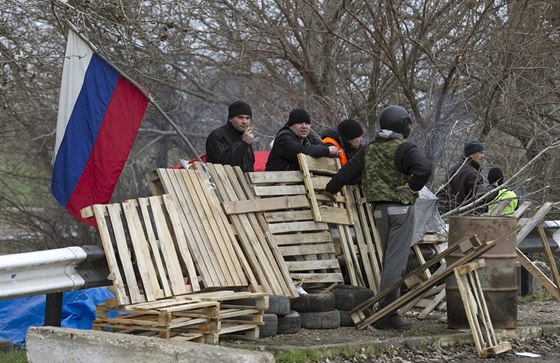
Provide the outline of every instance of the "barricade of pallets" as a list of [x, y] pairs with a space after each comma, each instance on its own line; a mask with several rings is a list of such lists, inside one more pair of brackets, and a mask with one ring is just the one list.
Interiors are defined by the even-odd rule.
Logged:
[[[194, 241], [186, 238], [178, 214], [173, 197], [169, 194], [104, 205], [95, 205], [82, 210], [83, 217], [95, 217], [110, 271], [110, 275], [116, 294], [115, 300], [98, 305], [94, 329], [110, 329], [128, 333], [151, 335], [179, 340], [203, 341], [207, 343], [217, 343], [221, 335], [237, 333], [248, 339], [256, 339], [259, 335], [259, 326], [263, 324], [263, 315], [268, 306], [268, 293], [233, 291], [231, 287], [241, 290], [242, 283], [230, 275], [226, 277], [226, 271], [232, 272], [232, 266], [217, 266], [207, 273], [214, 272], [215, 277], [222, 271], [222, 277], [215, 279], [207, 287], [208, 281], [197, 269], [206, 255], [193, 251]], [[256, 304], [249, 306], [230, 306], [229, 300], [253, 298]], [[231, 261], [238, 256], [232, 252], [227, 258]], [[209, 289], [221, 291], [200, 291]]]

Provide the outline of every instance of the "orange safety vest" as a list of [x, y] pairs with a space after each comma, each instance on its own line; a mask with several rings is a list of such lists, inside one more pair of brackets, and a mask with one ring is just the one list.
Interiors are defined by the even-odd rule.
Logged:
[[339, 158], [342, 166], [346, 164], [347, 162], [347, 158], [344, 150], [339, 144], [336, 140], [330, 137], [325, 137], [322, 141], [323, 144], [331, 144], [337, 148], [339, 152]]

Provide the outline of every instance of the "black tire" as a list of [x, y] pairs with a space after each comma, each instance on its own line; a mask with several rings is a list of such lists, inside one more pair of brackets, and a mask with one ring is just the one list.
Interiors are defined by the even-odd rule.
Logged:
[[[278, 316], [275, 314], [263, 314], [263, 325], [260, 325], [259, 333], [259, 337], [269, 337], [273, 336], [277, 334], [278, 324]], [[233, 318], [234, 320], [253, 321], [253, 316], [251, 315], [244, 315]]]
[[275, 314], [264, 314], [263, 319], [265, 324], [260, 326], [259, 336], [260, 338], [269, 337], [275, 336], [277, 334], [278, 326], [278, 316]]
[[269, 295], [269, 308], [264, 313], [276, 314], [280, 316], [286, 315], [290, 313], [290, 299], [288, 296], [278, 295]]
[[339, 310], [340, 320], [340, 326], [343, 327], [354, 327], [355, 325], [351, 317], [350, 312], [351, 311]]
[[291, 309], [298, 312], [302, 313], [317, 312], [324, 312], [331, 311], [335, 309], [335, 298], [334, 294], [330, 292], [324, 293], [315, 293], [303, 294], [296, 298], [291, 299]]
[[332, 311], [320, 312], [316, 312], [300, 313], [301, 319], [301, 327], [308, 329], [336, 329], [340, 327], [340, 315], [337, 309]]
[[350, 311], [367, 300], [375, 295], [371, 289], [362, 287], [353, 286], [351, 285], [341, 284], [337, 286], [332, 290], [335, 297], [335, 308], [339, 310], [343, 310]]
[[296, 333], [300, 330], [301, 326], [301, 315], [297, 312], [292, 310], [289, 314], [282, 316], [278, 316], [278, 327], [277, 334], [292, 334]]

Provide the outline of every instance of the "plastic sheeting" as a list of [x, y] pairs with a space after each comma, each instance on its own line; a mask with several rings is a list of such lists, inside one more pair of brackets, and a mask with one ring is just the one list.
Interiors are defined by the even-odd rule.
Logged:
[[[10, 340], [13, 344], [24, 347], [25, 343], [25, 337], [27, 330], [30, 326], [43, 326], [44, 322], [46, 295], [38, 295], [29, 297], [0, 301], [0, 339]], [[61, 327], [87, 329], [92, 329], [92, 323], [95, 318], [95, 305], [115, 296], [108, 289], [104, 288], [94, 288], [90, 289], [65, 292], [63, 296], [62, 317]]]
[[415, 222], [411, 246], [423, 239], [424, 235], [427, 233], [440, 233], [445, 232], [446, 226], [437, 209], [437, 198], [427, 187], [423, 187], [419, 192], [419, 197], [414, 204]]

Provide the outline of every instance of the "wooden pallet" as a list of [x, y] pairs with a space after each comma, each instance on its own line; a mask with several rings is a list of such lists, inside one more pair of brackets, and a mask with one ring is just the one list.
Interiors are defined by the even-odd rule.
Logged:
[[478, 354], [481, 357], [494, 356], [512, 349], [510, 342], [498, 342], [493, 327], [492, 323], [478, 275], [477, 270], [481, 268], [485, 267], [485, 261], [481, 259], [454, 268], [454, 272], [461, 297]]
[[105, 330], [109, 329], [121, 333], [154, 336], [165, 338], [179, 337], [184, 340], [214, 343], [214, 336], [219, 332], [220, 305], [218, 302], [206, 301], [182, 301], [174, 299], [166, 299], [151, 304], [120, 306], [114, 301], [109, 300], [102, 304], [98, 304], [96, 308], [96, 318], [93, 322], [93, 330]]
[[[264, 312], [269, 306], [269, 295], [266, 293], [258, 293], [238, 291], [217, 291], [213, 292], [206, 292], [182, 296], [181, 299], [196, 301], [218, 302], [220, 305], [220, 313], [219, 328], [216, 333], [210, 333], [206, 335], [207, 342], [217, 343], [220, 336], [254, 340], [259, 338], [259, 334], [260, 326], [264, 324]], [[243, 299], [246, 305], [236, 305], [231, 302], [238, 299]], [[254, 299], [255, 303], [249, 303], [246, 301]], [[250, 320], [246, 319], [250, 316]]]
[[[428, 316], [431, 312], [437, 308], [441, 310], [445, 309], [446, 305], [445, 301], [446, 297], [445, 287], [445, 283], [434, 287], [414, 301], [399, 310], [399, 314], [402, 315], [415, 307], [423, 310], [417, 315], [417, 319], [423, 319]], [[417, 259], [421, 265], [426, 262], [421, 251], [420, 246], [422, 244], [428, 244], [432, 246], [437, 253], [443, 252], [447, 246], [447, 237], [437, 234], [426, 234], [422, 240], [413, 245], [413, 250]], [[445, 268], [446, 264], [445, 258], [440, 261], [440, 266], [435, 273], [438, 273]], [[424, 277], [427, 280], [432, 274], [429, 269], [423, 271]]]
[[158, 169], [149, 175], [150, 187], [154, 194], [165, 192], [171, 194], [177, 202], [180, 223], [184, 231], [189, 247], [205, 288], [243, 288], [251, 284], [256, 289], [256, 281], [252, 279], [251, 270], [240, 247], [233, 230], [206, 179], [201, 171], [180, 169]]
[[521, 206], [526, 208], [521, 212], [519, 208], [514, 214], [512, 218], [518, 218], [521, 228], [517, 235], [517, 246], [527, 237], [530, 232], [536, 228], [539, 234], [543, 246], [543, 250], [547, 259], [548, 265], [551, 269], [552, 279], [549, 279], [523, 252], [518, 248], [516, 249], [517, 257], [517, 261], [534, 277], [538, 280], [541, 285], [546, 288], [549, 293], [560, 302], [560, 276], [542, 224], [547, 213], [552, 209], [553, 203], [548, 202], [543, 204], [532, 217], [524, 219], [519, 218], [528, 208], [526, 202]]
[[[475, 236], [461, 240], [443, 252], [437, 255], [421, 266], [406, 275], [404, 279], [400, 280], [385, 290], [361, 304], [351, 311], [351, 316], [355, 324], [357, 329], [364, 329], [368, 326], [382, 319], [413, 301], [433, 287], [438, 285], [446, 278], [453, 273], [453, 268], [469, 262], [477, 258], [490, 249], [497, 243], [511, 234], [518, 231], [514, 230], [494, 240], [486, 242], [482, 242]], [[457, 249], [460, 249], [464, 255], [437, 274], [433, 275], [426, 280], [423, 271], [435, 265], [442, 259], [447, 257]], [[409, 286], [409, 291], [404, 294], [392, 303], [376, 311], [375, 305], [384, 298], [387, 294], [403, 285]]]
[[81, 211], [85, 218], [95, 217], [108, 264], [110, 273], [109, 279], [113, 281], [118, 303], [122, 305], [153, 301], [200, 290], [195, 267], [182, 230], [172, 197], [168, 195], [154, 197], [142, 198], [111, 204], [90, 206]]
[[[302, 203], [294, 208], [283, 203], [287, 208], [270, 210], [264, 213], [264, 219], [277, 247], [281, 253], [289, 271], [291, 278], [298, 283], [305, 285], [340, 283], [344, 281], [336, 255], [333, 241], [327, 223], [314, 221], [313, 211], [308, 202], [306, 206], [299, 207]], [[273, 172], [247, 173], [254, 193], [248, 197], [265, 199], [272, 198], [291, 198], [290, 200], [299, 200], [307, 195], [302, 173], [295, 170], [295, 172]]]
[[280, 197], [269, 200], [254, 199], [251, 188], [240, 168], [226, 165], [212, 164], [208, 163], [206, 166], [216, 187], [216, 193], [237, 234], [243, 251], [258, 284], [263, 291], [273, 295], [284, 295], [292, 297], [298, 296], [286, 265], [278, 248], [275, 244], [261, 211], [287, 207], [295, 207], [308, 206], [308, 202], [303, 198]]
[[311, 203], [314, 220], [330, 223], [336, 227], [340, 238], [340, 245], [347, 269], [348, 277], [351, 284], [356, 286], [367, 287], [377, 293], [379, 289], [382, 266], [382, 248], [373, 217], [373, 208], [363, 197], [360, 187], [355, 185], [343, 187], [334, 203], [322, 194], [327, 184], [340, 168], [339, 160], [331, 158], [314, 158], [300, 153], [298, 159], [303, 175], [308, 198]]
[[[212, 344], [218, 344], [220, 336], [228, 336], [235, 333], [237, 338], [244, 338], [253, 340], [259, 338], [259, 328], [264, 322], [264, 312], [268, 307], [268, 294], [260, 293], [225, 291], [215, 291], [177, 296], [173, 298], [152, 302], [123, 306], [119, 306], [116, 301], [108, 301], [97, 306], [96, 313], [96, 318], [93, 324], [94, 330], [112, 329], [121, 333], [136, 334], [181, 340], [187, 340]], [[247, 303], [243, 306], [230, 304], [227, 302], [238, 299], [250, 300], [254, 299], [254, 303]], [[115, 313], [119, 314], [114, 317], [109, 316]]]

